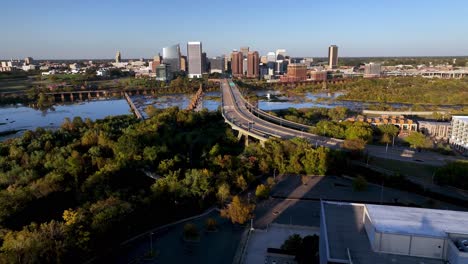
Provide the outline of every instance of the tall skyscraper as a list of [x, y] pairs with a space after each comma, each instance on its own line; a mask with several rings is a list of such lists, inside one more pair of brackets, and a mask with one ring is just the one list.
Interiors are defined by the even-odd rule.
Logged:
[[179, 44], [178, 44], [167, 47], [163, 47], [163, 63], [165, 64], [169, 64], [170, 71], [174, 73], [174, 72], [178, 72], [180, 69], [180, 48]]
[[115, 62], [118, 63], [122, 62], [121, 61], [121, 54], [119, 50], [116, 54], [115, 58]]
[[201, 78], [202, 76], [202, 43], [200, 42], [188, 42], [187, 46], [188, 68], [188, 77], [191, 78]]
[[247, 58], [247, 77], [250, 78], [258, 78], [259, 76], [259, 66], [260, 62], [259, 55], [257, 51], [252, 51], [254, 52], [249, 52]]
[[244, 58], [246, 58], [249, 52], [249, 47], [245, 46], [244, 47], [240, 47], [240, 52], [242, 53]]
[[204, 73], [208, 72], [209, 68], [209, 60], [208, 60], [206, 52], [202, 52], [202, 73]]
[[336, 69], [338, 64], [338, 47], [335, 45], [331, 45], [329, 48], [328, 52], [329, 68], [332, 69]]
[[232, 72], [233, 77], [241, 77], [243, 74], [243, 55], [242, 53], [237, 51], [233, 51], [232, 56], [231, 66]]

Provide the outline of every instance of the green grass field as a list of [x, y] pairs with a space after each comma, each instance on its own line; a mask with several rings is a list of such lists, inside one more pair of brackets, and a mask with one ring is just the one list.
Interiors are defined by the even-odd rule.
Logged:
[[432, 182], [432, 176], [435, 171], [437, 167], [429, 165], [410, 162], [406, 162], [402, 161], [386, 159], [374, 157], [370, 157], [369, 164], [383, 168], [407, 176], [411, 176], [415, 177], [420, 178], [428, 182]]

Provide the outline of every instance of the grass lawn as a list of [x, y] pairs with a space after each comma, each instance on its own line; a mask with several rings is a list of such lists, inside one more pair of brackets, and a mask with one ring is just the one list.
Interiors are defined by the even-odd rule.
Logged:
[[379, 158], [377, 157], [370, 157], [369, 164], [383, 168], [391, 171], [398, 172], [406, 176], [411, 176], [420, 178], [428, 182], [432, 182], [432, 176], [435, 171], [437, 167], [425, 164], [421, 164], [412, 162], [407, 162], [395, 160]]

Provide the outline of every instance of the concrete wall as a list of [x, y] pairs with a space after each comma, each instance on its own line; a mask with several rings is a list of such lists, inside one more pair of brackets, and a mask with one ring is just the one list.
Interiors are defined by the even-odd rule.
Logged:
[[410, 246], [410, 236], [382, 233], [381, 243], [380, 247], [380, 251], [388, 253], [399, 254], [408, 255]]
[[375, 230], [367, 213], [368, 212], [364, 212], [364, 226], [369, 240], [370, 244], [374, 251], [379, 249], [376, 246], [375, 239], [376, 241], [376, 234]]
[[412, 256], [416, 256], [442, 259], [443, 257], [444, 243], [444, 239], [425, 237], [421, 237], [413, 236], [411, 240], [411, 244], [410, 255]]

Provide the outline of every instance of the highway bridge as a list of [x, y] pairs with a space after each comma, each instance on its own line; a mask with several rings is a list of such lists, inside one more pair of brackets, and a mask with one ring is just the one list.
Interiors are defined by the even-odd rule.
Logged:
[[342, 140], [328, 138], [308, 133], [309, 126], [293, 122], [273, 116], [256, 108], [244, 99], [236, 85], [232, 80], [224, 80], [221, 82], [222, 96], [222, 113], [226, 122], [230, 124], [233, 129], [239, 131], [239, 137], [244, 136], [247, 144], [249, 136], [257, 139], [263, 142], [270, 138], [274, 137], [284, 139], [290, 139], [296, 137], [306, 138], [314, 144], [334, 148], [339, 148]]
[[[235, 83], [230, 79], [225, 79], [220, 82], [222, 93], [222, 114], [226, 122], [235, 130], [239, 131], [238, 138], [244, 137], [246, 145], [249, 143], [249, 137], [259, 140], [262, 144], [270, 138], [290, 139], [296, 137], [304, 138], [316, 146], [324, 146], [333, 149], [341, 148], [342, 140], [315, 135], [308, 132], [311, 127], [277, 117], [259, 109], [251, 104], [243, 97]], [[447, 161], [451, 161], [461, 159], [467, 159], [460, 157], [450, 157], [431, 152], [417, 152], [408, 148], [401, 147], [389, 148], [388, 150], [383, 146], [367, 145], [366, 150], [370, 155], [383, 158], [422, 163], [439, 166], [444, 165]]]

